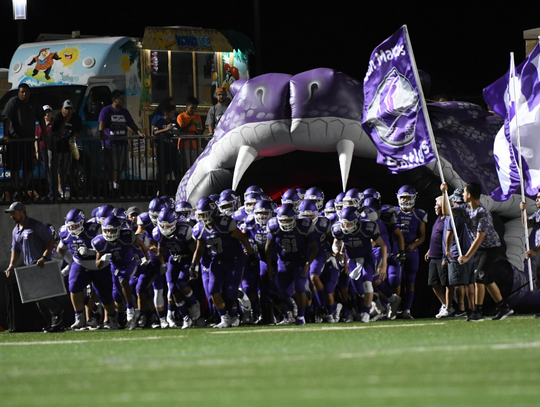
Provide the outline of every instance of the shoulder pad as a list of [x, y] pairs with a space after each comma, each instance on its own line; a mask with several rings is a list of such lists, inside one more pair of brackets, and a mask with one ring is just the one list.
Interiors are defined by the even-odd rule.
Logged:
[[252, 214], [251, 214], [247, 216], [244, 222], [245, 226], [247, 229], [251, 229], [256, 225], [255, 216]]
[[154, 241], [159, 242], [161, 239], [161, 233], [158, 226], [157, 228], [157, 226], [153, 228], [152, 233], [152, 237]]
[[415, 216], [421, 221], [425, 223], [429, 222], [428, 221], [428, 217], [427, 213], [423, 210], [418, 208], [414, 208]]
[[339, 240], [341, 240], [342, 239], [344, 234], [342, 230], [340, 222], [337, 222], [332, 225], [332, 233], [335, 238]]
[[232, 214], [232, 218], [236, 221], [241, 221], [245, 219], [246, 218], [246, 214], [243, 208], [240, 208]]
[[64, 240], [65, 239], [69, 237], [69, 233], [68, 229], [66, 225], [62, 225], [59, 229], [58, 234], [59, 232], [60, 239]]
[[278, 221], [276, 217], [272, 217], [274, 218], [269, 219], [267, 223], [267, 227], [270, 232], [273, 233], [277, 232], [279, 230], [279, 226]]
[[198, 239], [202, 231], [204, 226], [202, 223], [203, 222], [198, 222], [198, 223], [194, 225], [192, 230], [193, 236], [194, 238]]

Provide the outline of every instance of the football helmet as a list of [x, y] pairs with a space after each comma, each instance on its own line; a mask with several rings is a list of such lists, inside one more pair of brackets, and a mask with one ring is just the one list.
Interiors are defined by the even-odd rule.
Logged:
[[161, 233], [165, 236], [171, 236], [176, 229], [177, 217], [175, 211], [169, 208], [165, 207], [159, 212], [158, 219], [158, 227]]
[[311, 187], [313, 188], [309, 188], [306, 192], [305, 199], [312, 200], [316, 202], [317, 208], [319, 211], [323, 209], [324, 205], [324, 194], [322, 190], [320, 188], [316, 187]]
[[98, 223], [103, 224], [106, 218], [111, 217], [109, 216], [114, 216], [114, 210], [115, 208], [111, 205], [106, 204], [108, 205], [103, 205], [99, 207], [98, 211], [96, 213], [96, 218], [98, 222]]
[[358, 223], [361, 217], [360, 213], [357, 208], [353, 207], [354, 206], [350, 206], [345, 208], [341, 211], [340, 220], [341, 228], [344, 234], [349, 234], [354, 233], [358, 227]]
[[303, 200], [306, 194], [306, 190], [304, 188], [298, 187], [300, 188], [296, 188], [297, 193], [301, 200]]
[[327, 217], [331, 216], [334, 214], [336, 214], [335, 201], [334, 199], [330, 199], [325, 205], [324, 210], [324, 215]]
[[274, 212], [273, 207], [271, 202], [267, 200], [259, 200], [255, 205], [253, 210], [254, 216], [256, 223], [261, 226], [265, 226], [268, 220], [273, 216]]
[[340, 214], [343, 207], [343, 199], [345, 195], [345, 194], [343, 191], [336, 196], [334, 203], [336, 210], [336, 211], [338, 215]]
[[150, 201], [150, 202], [148, 206], [148, 213], [151, 220], [154, 226], [157, 226], [158, 219], [159, 213], [164, 207], [169, 207], [170, 203], [169, 201], [164, 201], [160, 198], [155, 198]]
[[295, 210], [297, 210], [299, 204], [300, 204], [301, 200], [300, 196], [298, 193], [296, 189], [289, 189], [283, 194], [281, 199], [282, 205], [287, 204], [292, 204]]
[[213, 202], [217, 204], [217, 203], [219, 199], [219, 194], [212, 194], [207, 197], [210, 198]]
[[113, 215], [119, 218], [120, 219], [127, 219], [127, 215], [125, 213], [125, 209], [120, 207], [115, 207], [113, 211]]
[[67, 214], [65, 220], [65, 224], [67, 228], [70, 235], [76, 237], [80, 235], [84, 230], [85, 215], [83, 211], [79, 209], [71, 209]]
[[289, 232], [293, 230], [296, 226], [296, 210], [293, 204], [289, 203], [284, 204], [278, 208], [277, 213], [278, 224], [280, 229], [285, 232]]
[[408, 185], [404, 185], [398, 190], [397, 194], [398, 202], [400, 209], [404, 210], [413, 208], [415, 205], [415, 201], [417, 196], [417, 192], [412, 186]]
[[218, 209], [214, 201], [209, 197], [202, 197], [198, 202], [196, 208], [195, 215], [198, 221], [202, 222], [206, 225], [210, 224], [216, 217]]
[[377, 199], [380, 203], [381, 199], [381, 194], [374, 188], [368, 188], [363, 191], [364, 199], [371, 197]]
[[167, 206], [172, 209], [175, 207], [175, 199], [168, 195], [164, 195], [159, 197], [159, 199]]
[[120, 235], [122, 225], [120, 221], [117, 217], [113, 215], [108, 217], [103, 221], [102, 226], [103, 235], [104, 239], [110, 242], [114, 241], [118, 239]]
[[379, 200], [373, 197], [369, 197], [365, 199], [363, 203], [363, 207], [367, 207], [372, 209], [378, 212], [381, 210], [381, 205]]
[[356, 188], [352, 188], [346, 192], [344, 197], [343, 198], [343, 207], [347, 207], [352, 206], [356, 208], [360, 208], [362, 204], [364, 197], [363, 193]]
[[318, 218], [318, 208], [316, 202], [313, 200], [306, 199], [300, 203], [298, 210], [298, 218], [308, 218], [314, 221]]
[[245, 192], [244, 195], [244, 203], [247, 198], [247, 196], [251, 193], [255, 193], [259, 194], [259, 195], [263, 193], [263, 189], [260, 187], [256, 185], [251, 185], [253, 186], [248, 187]]
[[181, 201], [177, 203], [175, 207], [175, 211], [177, 214], [178, 219], [179, 219], [183, 221], [188, 221], [190, 217], [194, 216], [194, 211], [192, 206], [189, 202], [185, 201]]
[[227, 216], [231, 216], [239, 207], [239, 203], [240, 197], [231, 189], [226, 189], [221, 192], [217, 205], [221, 213]]
[[245, 199], [244, 206], [245, 211], [247, 214], [251, 214], [257, 201], [261, 200], [261, 198], [260, 194], [256, 193], [249, 193]]

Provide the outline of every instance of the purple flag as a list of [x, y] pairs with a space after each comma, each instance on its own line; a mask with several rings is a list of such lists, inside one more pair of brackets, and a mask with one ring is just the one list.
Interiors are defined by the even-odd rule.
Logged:
[[362, 125], [364, 129], [370, 136], [378, 151], [377, 163], [387, 166], [392, 173], [403, 171], [427, 164], [435, 159], [432, 145], [430, 139], [429, 128], [423, 106], [423, 96], [419, 82], [415, 64], [409, 44], [406, 26], [403, 26], [395, 33], [376, 48], [371, 55], [366, 75], [364, 79], [364, 104]]
[[[505, 122], [495, 139], [493, 150], [500, 186], [491, 193], [493, 199], [499, 201], [507, 200], [516, 192], [520, 185], [520, 178], [518, 166], [519, 151], [521, 153], [524, 185], [526, 196], [536, 196], [540, 186], [540, 121], [540, 84], [538, 67], [540, 62], [540, 46], [537, 45], [526, 60], [514, 70], [512, 65], [506, 75], [484, 89], [484, 98], [486, 102], [496, 112], [505, 118]], [[518, 124], [521, 148], [521, 152], [518, 149]], [[515, 86], [515, 92], [511, 89]]]

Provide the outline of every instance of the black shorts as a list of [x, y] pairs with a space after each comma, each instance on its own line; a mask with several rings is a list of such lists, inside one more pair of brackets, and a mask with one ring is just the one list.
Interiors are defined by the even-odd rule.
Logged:
[[428, 284], [431, 286], [437, 284], [439, 284], [444, 287], [448, 286], [449, 281], [448, 280], [448, 268], [442, 266], [442, 259], [430, 258], [429, 261], [429, 265]]
[[500, 259], [504, 257], [502, 246], [492, 248], [484, 249], [478, 249], [475, 255], [475, 282], [481, 284], [488, 285], [494, 282], [494, 276], [493, 278], [495, 272], [494, 267], [495, 263]]

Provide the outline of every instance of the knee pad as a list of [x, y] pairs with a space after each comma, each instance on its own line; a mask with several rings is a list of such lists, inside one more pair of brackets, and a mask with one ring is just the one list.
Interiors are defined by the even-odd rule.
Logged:
[[164, 297], [163, 294], [163, 289], [157, 289], [159, 290], [154, 290], [154, 303], [155, 307], [164, 307], [165, 303]]
[[370, 293], [374, 292], [373, 286], [372, 282], [368, 281], [364, 281], [366, 282], [363, 282], [363, 285], [365, 293]]

